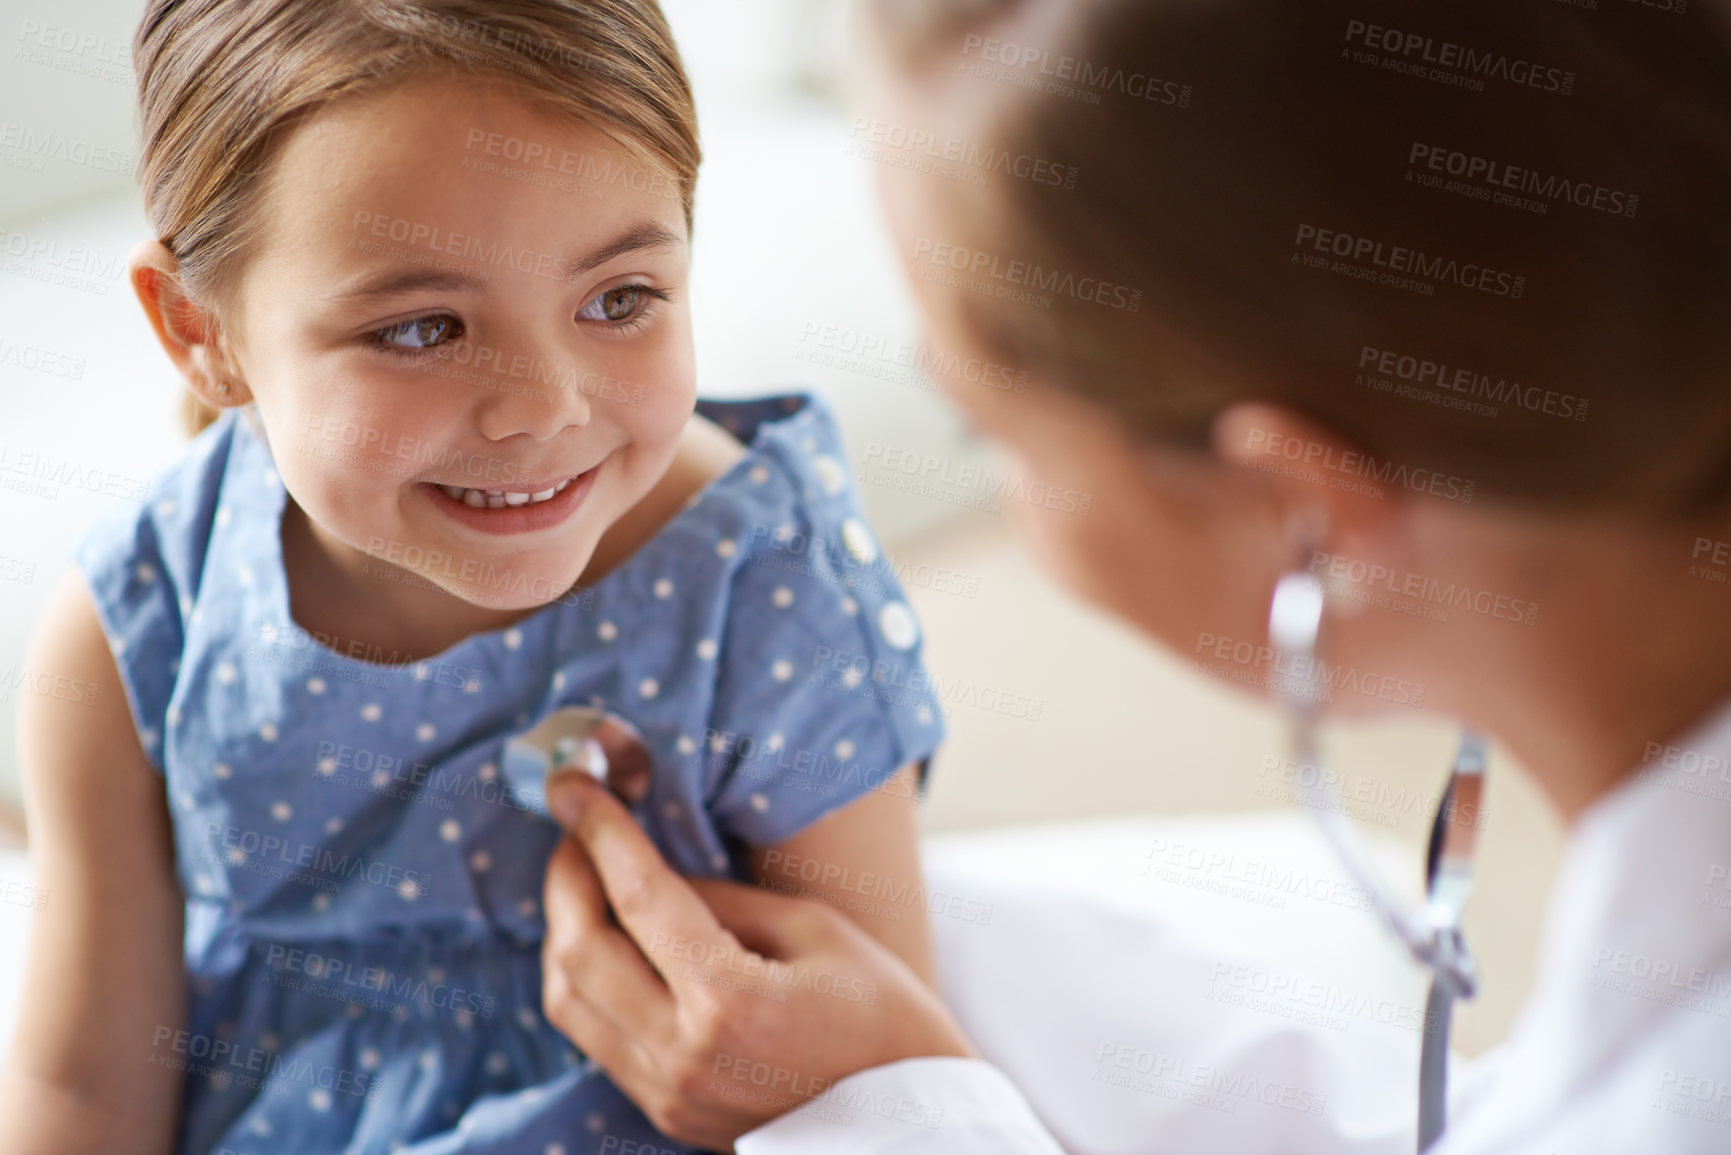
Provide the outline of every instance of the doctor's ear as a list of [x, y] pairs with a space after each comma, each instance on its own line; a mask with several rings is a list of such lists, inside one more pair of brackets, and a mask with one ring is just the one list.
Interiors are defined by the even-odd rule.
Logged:
[[223, 343], [214, 312], [192, 300], [185, 291], [178, 261], [162, 242], [150, 239], [135, 246], [128, 258], [128, 277], [161, 345], [196, 395], [207, 404], [217, 409], [246, 404], [252, 397]]
[[1385, 483], [1371, 479], [1372, 458], [1363, 448], [1332, 430], [1284, 407], [1258, 402], [1244, 402], [1230, 406], [1215, 418], [1212, 441], [1214, 456], [1222, 465], [1258, 473], [1283, 513], [1283, 532], [1294, 549], [1319, 550], [1367, 559], [1383, 554], [1405, 511], [1405, 496]]

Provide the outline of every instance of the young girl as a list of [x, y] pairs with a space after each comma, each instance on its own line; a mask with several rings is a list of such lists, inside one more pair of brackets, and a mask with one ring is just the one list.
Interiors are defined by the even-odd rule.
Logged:
[[[541, 804], [541, 768], [506, 755], [508, 742], [572, 706], [608, 711], [641, 737], [652, 770], [637, 812], [662, 851], [688, 873], [756, 879], [854, 908], [863, 875], [917, 894], [912, 799], [942, 726], [919, 669], [919, 631], [862, 520], [831, 416], [813, 396], [698, 404], [686, 291], [692, 195], [699, 154], [689, 88], [654, 0], [151, 0], [137, 37], [146, 205], [159, 237], [134, 251], [132, 281], [163, 346], [213, 419], [140, 508], [121, 511], [86, 538], [33, 643], [33, 665], [111, 686], [91, 708], [35, 697], [23, 707], [22, 746], [36, 854], [56, 900], [42, 915], [0, 1123], [7, 1151], [566, 1152], [676, 1149], [541, 1015], [541, 880], [559, 833]], [[931, 960], [921, 910], [889, 903], [854, 918], [927, 978]], [[845, 976], [817, 977], [839, 998], [870, 1001], [872, 990]], [[740, 975], [767, 1000], [786, 998], [778, 979]]]

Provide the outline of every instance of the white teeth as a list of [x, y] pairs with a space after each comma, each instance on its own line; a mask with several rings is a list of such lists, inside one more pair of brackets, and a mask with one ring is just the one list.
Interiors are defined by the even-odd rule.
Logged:
[[572, 483], [570, 478], [555, 486], [535, 493], [511, 491], [468, 489], [452, 485], [439, 485], [440, 489], [450, 498], [474, 508], [496, 509], [534, 504], [549, 500]]

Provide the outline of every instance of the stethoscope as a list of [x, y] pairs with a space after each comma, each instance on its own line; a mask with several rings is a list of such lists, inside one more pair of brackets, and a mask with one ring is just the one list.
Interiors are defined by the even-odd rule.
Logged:
[[629, 807], [637, 809], [648, 794], [652, 772], [651, 756], [640, 731], [620, 716], [598, 706], [567, 706], [557, 709], [529, 729], [507, 740], [504, 751], [505, 771], [523, 801], [544, 808], [546, 783], [556, 774], [568, 771], [583, 771], [602, 783]]
[[[1433, 823], [1428, 849], [1426, 902], [1413, 907], [1394, 897], [1341, 806], [1335, 802], [1329, 774], [1297, 775], [1306, 805], [1315, 813], [1325, 836], [1353, 880], [1370, 899], [1377, 916], [1414, 959], [1431, 971], [1421, 1054], [1417, 1150], [1427, 1151], [1441, 1135], [1445, 1122], [1448, 1045], [1454, 1002], [1476, 994], [1476, 966], [1461, 932], [1461, 914], [1470, 891], [1485, 773], [1484, 743], [1474, 731], [1464, 730], [1449, 781]], [[640, 732], [617, 715], [597, 707], [566, 706], [507, 743], [506, 760], [525, 797], [538, 793], [533, 785], [565, 770], [587, 771], [633, 807], [647, 795], [651, 762]], [[1293, 659], [1294, 674], [1275, 683], [1291, 721], [1291, 757], [1298, 766], [1322, 768], [1318, 737], [1319, 665], [1316, 652], [1325, 599], [1322, 583], [1313, 573], [1295, 571], [1280, 578], [1270, 606], [1270, 642]]]
[[[1461, 915], [1470, 890], [1485, 777], [1484, 741], [1466, 728], [1429, 837], [1426, 902], [1416, 906], [1403, 903], [1385, 885], [1355, 828], [1335, 801], [1330, 777], [1322, 773], [1297, 775], [1306, 805], [1313, 810], [1329, 843], [1356, 884], [1369, 896], [1377, 916], [1413, 958], [1431, 971], [1421, 1054], [1417, 1149], [1426, 1152], [1440, 1136], [1445, 1124], [1448, 1045], [1454, 1002], [1476, 994], [1476, 966], [1461, 932]], [[1301, 767], [1322, 768], [1317, 729], [1321, 688], [1316, 651], [1325, 601], [1323, 583], [1311, 572], [1293, 572], [1280, 578], [1270, 607], [1270, 642], [1293, 660], [1294, 675], [1280, 677], [1275, 690], [1288, 708], [1293, 761]]]

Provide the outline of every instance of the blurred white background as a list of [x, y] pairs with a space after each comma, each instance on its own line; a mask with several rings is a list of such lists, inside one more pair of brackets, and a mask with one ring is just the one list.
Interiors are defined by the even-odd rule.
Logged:
[[[865, 377], [806, 361], [827, 326], [896, 346], [918, 340], [909, 300], [876, 214], [870, 163], [844, 154], [850, 123], [841, 103], [846, 10], [841, 0], [673, 0], [666, 4], [693, 79], [707, 158], [700, 179], [694, 251], [693, 303], [702, 393], [723, 398], [815, 384], [837, 404], [856, 464], [875, 442], [889, 440], [902, 449], [972, 460], [980, 451], [962, 443], [948, 414], [927, 389]], [[126, 254], [149, 231], [133, 181], [124, 171], [137, 156], [134, 93], [126, 56], [142, 0], [83, 0], [75, 7], [46, 0], [0, 0], [0, 291], [0, 341], [84, 360], [79, 380], [27, 368], [0, 346], [0, 483], [32, 470], [24, 453], [147, 482], [184, 444], [177, 422], [178, 379], [155, 343], [123, 275]], [[77, 539], [112, 499], [61, 484], [53, 495], [0, 487], [1, 556], [19, 563], [0, 567], [0, 671], [20, 661], [32, 620]], [[889, 549], [945, 521], [958, 507], [879, 486], [865, 488], [872, 520]], [[0, 800], [17, 792], [12, 707], [0, 709]], [[73, 287], [49, 282], [74, 273]]]
[[[0, 0], [0, 436], [0, 673], [15, 676], [34, 617], [76, 541], [111, 499], [63, 485], [31, 491], [19, 471], [27, 453], [147, 481], [179, 452], [178, 381], [155, 344], [122, 275], [126, 252], [148, 232], [131, 178], [102, 166], [135, 154], [131, 78], [124, 61], [141, 0]], [[1262, 706], [1203, 678], [1049, 584], [1015, 542], [1008, 511], [960, 513], [964, 505], [864, 484], [869, 511], [890, 554], [952, 575], [907, 590], [926, 630], [928, 663], [959, 687], [922, 819], [933, 832], [1139, 813], [1273, 811], [1279, 822], [1237, 828], [1242, 850], [1267, 849], [1301, 823], [1260, 774], [1266, 752], [1280, 748], [1274, 720]], [[706, 156], [698, 193], [693, 303], [703, 392], [719, 397], [815, 384], [838, 406], [856, 473], [874, 442], [962, 462], [981, 458], [927, 389], [809, 362], [810, 332], [829, 326], [892, 346], [919, 339], [910, 303], [875, 210], [871, 164], [846, 154], [851, 120], [842, 103], [844, 0], [665, 0], [696, 89]], [[1469, 913], [1489, 978], [1484, 997], [1464, 1012], [1456, 1040], [1471, 1052], [1499, 1039], [1529, 983], [1537, 918], [1553, 869], [1560, 833], [1524, 779], [1500, 758], [1494, 769], [1484, 872], [1497, 879]], [[1450, 751], [1447, 725], [1417, 719], [1352, 731], [1338, 746], [1344, 769], [1423, 797], [1437, 789]], [[1313, 921], [1297, 906], [1263, 914], [1282, 941], [1342, 942], [1337, 920]], [[16, 984], [17, 938], [32, 912], [0, 904], [0, 993]], [[1426, 816], [1402, 812], [1380, 829], [1416, 876]], [[78, 380], [23, 367], [7, 349], [40, 348], [84, 361]], [[0, 803], [17, 791], [12, 701], [0, 706]], [[969, 686], [1040, 704], [1037, 719], [1001, 714], [970, 703]], [[1351, 939], [1363, 965], [1402, 966], [1374, 934]], [[28, 146], [46, 137], [77, 144], [88, 165], [41, 157]], [[29, 864], [14, 854], [0, 872], [19, 877]], [[47, 283], [70, 267], [77, 285]], [[1099, 874], [1102, 890], [1125, 884]]]

